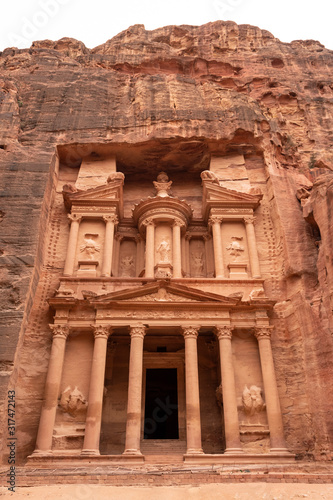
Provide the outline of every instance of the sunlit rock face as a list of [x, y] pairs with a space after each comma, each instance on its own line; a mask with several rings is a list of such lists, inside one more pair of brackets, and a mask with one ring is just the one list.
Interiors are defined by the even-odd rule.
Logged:
[[[55, 295], [71, 296], [71, 283], [58, 287], [64, 269], [69, 235], [67, 213], [76, 194], [105, 185], [113, 195], [112, 186], [122, 182], [117, 172], [125, 174], [122, 213], [116, 215], [129, 227], [136, 207], [157, 197], [153, 183], [163, 171], [173, 183], [163, 193], [164, 204], [169, 197], [189, 206], [188, 212], [199, 229], [208, 223], [208, 213], [203, 212], [204, 183], [238, 193], [239, 199], [261, 198], [255, 213], [255, 235], [262, 282], [259, 286], [215, 287], [214, 246], [207, 250], [204, 239], [194, 238], [192, 259], [184, 272], [178, 265], [181, 279], [198, 277], [197, 290], [229, 296], [240, 294], [246, 302], [264, 297], [272, 303], [268, 318], [274, 329], [271, 340], [286, 446], [299, 459], [329, 460], [332, 455], [333, 426], [332, 339], [333, 318], [332, 213], [333, 158], [332, 149], [332, 52], [314, 40], [282, 43], [268, 32], [252, 26], [219, 21], [201, 26], [170, 26], [147, 32], [141, 24], [132, 27], [92, 50], [70, 38], [34, 42], [29, 49], [6, 48], [0, 55], [0, 156], [2, 204], [0, 208], [1, 316], [1, 398], [5, 420], [7, 390], [16, 389], [17, 413], [18, 460], [23, 462], [34, 450], [51, 347], [51, 336], [48, 324], [53, 322], [54, 311], [48, 303]], [[67, 422], [86, 411], [90, 376], [84, 374], [83, 388], [73, 383], [59, 400], [58, 412]], [[215, 401], [210, 421], [204, 421], [202, 431], [208, 453], [219, 453], [224, 437], [214, 440], [220, 410], [214, 394], [220, 382], [218, 377], [210, 395], [200, 395], [206, 412]], [[222, 232], [224, 257], [238, 263], [250, 259], [245, 230], [235, 235], [232, 229]], [[103, 255], [103, 243], [97, 235], [104, 230], [102, 221], [83, 234], [77, 257], [95, 262]], [[133, 240], [127, 239], [114, 277], [130, 279], [145, 277], [130, 254], [134, 252]], [[262, 399], [258, 380], [248, 380], [246, 389], [256, 388], [261, 412], [241, 410], [246, 385], [235, 381], [240, 414], [264, 416], [266, 397]], [[240, 348], [241, 334], [233, 344], [240, 366], [258, 359], [255, 350]], [[202, 383], [208, 375], [202, 367], [210, 365], [202, 338], [198, 343]], [[91, 363], [92, 340], [79, 338], [87, 363]], [[248, 268], [225, 263], [225, 272], [240, 273], [246, 281]], [[102, 285], [92, 291], [99, 294], [117, 292], [116, 285]], [[72, 365], [66, 371], [67, 380], [75, 373], [75, 349], [69, 353]], [[258, 453], [258, 444], [243, 442], [245, 448]], [[120, 427], [116, 451], [121, 453], [123, 431]], [[166, 258], [172, 276], [172, 250]], [[101, 447], [109, 453], [106, 433]], [[212, 178], [205, 179], [199, 174], [211, 170]], [[169, 226], [165, 234], [173, 240]], [[119, 375], [124, 388], [127, 379]], [[124, 346], [124, 360], [129, 355]]]

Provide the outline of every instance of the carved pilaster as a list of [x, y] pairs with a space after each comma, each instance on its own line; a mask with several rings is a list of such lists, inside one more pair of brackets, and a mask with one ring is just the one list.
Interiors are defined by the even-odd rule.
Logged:
[[64, 276], [71, 276], [74, 271], [74, 266], [76, 251], [78, 234], [80, 221], [82, 220], [82, 216], [77, 214], [68, 214], [68, 218], [71, 222], [66, 258], [64, 270]]
[[257, 248], [255, 233], [254, 228], [255, 216], [246, 216], [243, 218], [245, 223], [249, 255], [252, 273], [252, 278], [260, 278], [261, 275], [258, 255]]

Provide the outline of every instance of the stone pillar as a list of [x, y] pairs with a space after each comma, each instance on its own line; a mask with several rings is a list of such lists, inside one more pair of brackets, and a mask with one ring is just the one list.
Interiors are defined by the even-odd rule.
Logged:
[[277, 386], [270, 338], [273, 327], [257, 327], [255, 330], [255, 335], [258, 341], [264, 388], [267, 415], [270, 433], [270, 438], [271, 452], [276, 453], [282, 452], [285, 453], [287, 452], [284, 436], [282, 418], [279, 400], [278, 390]]
[[116, 232], [114, 236], [115, 243], [114, 248], [113, 256], [112, 269], [112, 275], [115, 276], [119, 276], [119, 266], [120, 248], [121, 242], [123, 238], [123, 234], [122, 236], [119, 232]]
[[222, 218], [217, 216], [211, 216], [209, 220], [210, 224], [212, 225], [213, 239], [214, 252], [215, 272], [216, 278], [224, 278], [224, 272], [223, 255], [221, 235], [221, 226]]
[[187, 454], [202, 454], [201, 429], [200, 408], [199, 385], [198, 367], [197, 346], [197, 340], [199, 327], [183, 327], [183, 334], [185, 341], [185, 372], [186, 394], [186, 423], [187, 445]]
[[212, 277], [214, 272], [212, 258], [211, 260], [210, 253], [211, 255], [210, 244], [211, 236], [209, 233], [205, 233], [203, 236], [205, 247], [205, 255], [206, 269], [207, 277]]
[[247, 239], [249, 255], [252, 275], [252, 278], [260, 278], [261, 275], [258, 255], [257, 248], [255, 233], [254, 228], [254, 223], [255, 219], [252, 215], [248, 217], [244, 217], [244, 223], [245, 221]]
[[236, 392], [231, 343], [232, 335], [232, 328], [229, 326], [217, 326], [215, 332], [219, 341], [221, 377], [223, 405], [225, 431], [226, 447], [225, 453], [243, 453], [240, 440], [240, 439]]
[[146, 327], [142, 325], [142, 326], [131, 327], [130, 331], [131, 339], [130, 351], [129, 370], [128, 400], [127, 409], [127, 416], [126, 435], [125, 450], [123, 454], [136, 455], [141, 455], [140, 446], [141, 422], [142, 388], [143, 358], [143, 342], [146, 331]]
[[68, 217], [71, 221], [69, 237], [67, 250], [67, 254], [64, 269], [64, 276], [69, 276], [73, 275], [76, 252], [78, 234], [80, 221], [81, 221], [82, 217], [81, 215], [73, 214], [69, 214]]
[[104, 389], [105, 367], [106, 362], [107, 342], [109, 334], [109, 327], [99, 325], [94, 327], [94, 346], [91, 370], [87, 412], [86, 419], [85, 434], [83, 448], [81, 455], [100, 455], [99, 447], [101, 424]]
[[186, 232], [185, 235], [185, 268], [186, 276], [190, 277], [191, 275], [190, 256], [190, 244], [191, 234], [188, 232]]
[[64, 358], [66, 342], [69, 332], [69, 327], [66, 325], [49, 325], [53, 333], [53, 339], [44, 393], [44, 397], [38, 431], [36, 445], [35, 454], [39, 453], [42, 454], [51, 453], [52, 445], [52, 439], [60, 388]]
[[102, 276], [107, 276], [107, 277], [111, 276], [112, 260], [114, 240], [114, 228], [118, 221], [117, 215], [108, 215], [103, 217], [106, 224], [104, 244], [103, 260], [102, 271]]
[[136, 243], [136, 276], [139, 276], [142, 270], [144, 264], [143, 263], [143, 241], [141, 236], [139, 235], [137, 235], [135, 239]]
[[176, 220], [173, 224], [173, 278], [182, 278], [181, 261], [181, 228], [183, 224], [181, 221]]
[[153, 219], [149, 218], [144, 223], [146, 226], [146, 247], [145, 270], [145, 277], [150, 278], [154, 278], [155, 253], [155, 225]]

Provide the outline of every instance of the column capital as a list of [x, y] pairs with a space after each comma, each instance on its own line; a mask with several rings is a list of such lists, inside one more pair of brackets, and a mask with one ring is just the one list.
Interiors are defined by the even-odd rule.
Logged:
[[103, 219], [105, 223], [111, 222], [115, 224], [115, 225], [119, 223], [118, 216], [113, 214], [103, 215]]
[[81, 214], [77, 214], [73, 213], [75, 214], [67, 214], [68, 219], [72, 222], [80, 222], [82, 220], [83, 216]]
[[209, 218], [208, 222], [210, 226], [211, 225], [216, 224], [216, 223], [221, 224], [223, 219], [223, 217], [218, 215], [211, 215]]
[[93, 328], [94, 338], [105, 338], [107, 339], [112, 332], [110, 326], [98, 325], [92, 325]]
[[148, 226], [155, 226], [155, 223], [153, 218], [151, 217], [149, 217], [145, 219], [142, 224], [147, 227]]
[[135, 326], [131, 326], [130, 329], [130, 334], [131, 338], [138, 337], [136, 338], [141, 338], [143, 339], [146, 334], [146, 326], [142, 325], [139, 325]]
[[244, 216], [243, 219], [246, 225], [247, 224], [251, 224], [253, 225], [256, 219], [253, 215], [248, 215], [250, 216]]
[[212, 239], [212, 235], [211, 234], [207, 232], [208, 233], [204, 233], [202, 236], [202, 237], [204, 241], [208, 241]]
[[184, 225], [184, 222], [179, 219], [175, 219], [172, 225], [174, 227], [184, 227], [185, 223]]
[[267, 326], [263, 327], [255, 327], [254, 330], [254, 334], [258, 341], [266, 338], [270, 339], [272, 332], [274, 328], [273, 326]]
[[201, 326], [190, 326], [186, 327], [182, 327], [183, 332], [183, 336], [185, 339], [188, 338], [193, 338], [197, 339], [200, 327]]
[[232, 339], [232, 333], [233, 329], [231, 326], [227, 325], [219, 325], [214, 328], [214, 332], [219, 340], [224, 339]]
[[53, 338], [60, 338], [67, 339], [67, 338], [69, 334], [69, 327], [66, 323], [66, 325], [54, 324], [49, 324], [49, 328], [50, 328], [53, 334]]

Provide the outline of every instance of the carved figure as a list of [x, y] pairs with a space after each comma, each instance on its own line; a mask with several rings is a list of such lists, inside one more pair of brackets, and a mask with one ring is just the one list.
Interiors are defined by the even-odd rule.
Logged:
[[259, 289], [254, 289], [250, 292], [249, 297], [251, 299], [260, 298], [264, 298], [266, 297], [265, 292], [263, 288], [257, 288]]
[[85, 234], [84, 241], [82, 245], [80, 247], [80, 252], [82, 253], [84, 252], [89, 260], [93, 260], [97, 252], [100, 252], [100, 245], [99, 245], [95, 242], [95, 238], [97, 238], [99, 234]]
[[245, 413], [251, 416], [262, 411], [265, 407], [265, 405], [261, 395], [262, 389], [252, 384], [249, 389], [246, 385], [243, 391], [242, 398], [243, 408]]
[[157, 253], [159, 253], [160, 257], [160, 262], [163, 263], [169, 263], [170, 261], [170, 246], [169, 242], [165, 239], [163, 239], [160, 243], [157, 249]]
[[134, 269], [134, 260], [132, 256], [128, 255], [122, 258], [120, 263], [121, 275], [122, 276], [126, 277], [130, 277], [133, 275]]
[[107, 182], [110, 183], [115, 180], [124, 180], [125, 176], [122, 172], [114, 172], [110, 174], [107, 179]]
[[231, 243], [225, 248], [229, 251], [229, 254], [234, 257], [234, 261], [235, 260], [244, 252], [244, 247], [238, 242], [244, 239], [241, 237], [234, 236], [233, 235]]
[[74, 390], [71, 390], [70, 386], [68, 386], [61, 395], [60, 402], [60, 406], [63, 412], [67, 413], [74, 417], [85, 410], [87, 406], [87, 402], [83, 395], [79, 390], [77, 386], [75, 386]]
[[192, 264], [195, 277], [196, 276], [203, 276], [204, 272], [204, 268], [203, 253], [201, 252], [199, 253], [191, 253], [192, 259]]

